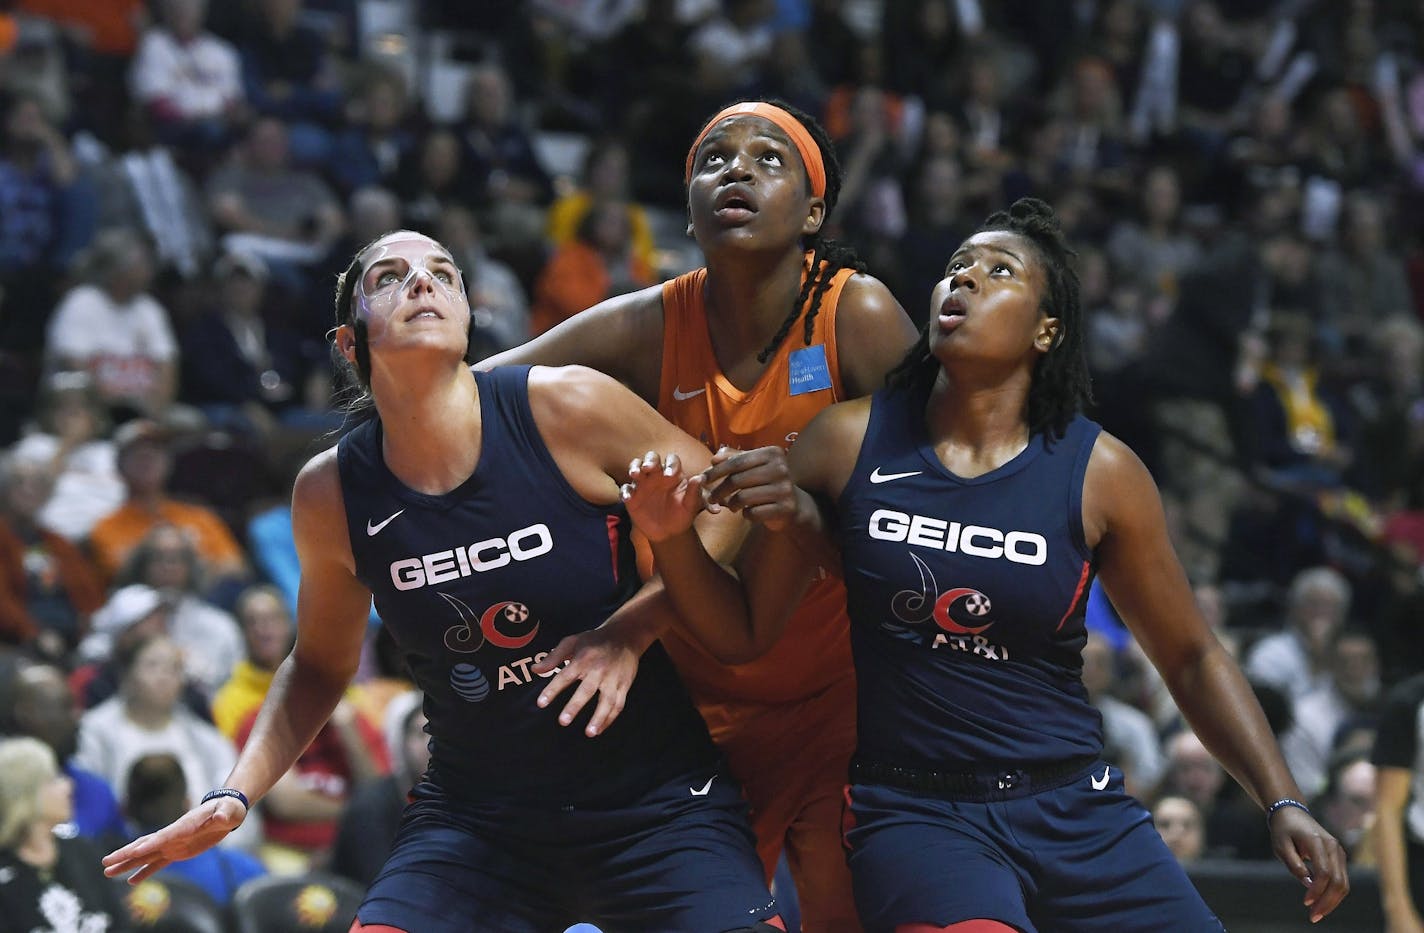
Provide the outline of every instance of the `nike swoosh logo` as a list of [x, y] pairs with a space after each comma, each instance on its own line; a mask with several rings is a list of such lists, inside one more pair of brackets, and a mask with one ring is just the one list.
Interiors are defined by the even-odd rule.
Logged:
[[1094, 790], [1100, 791], [1106, 788], [1109, 782], [1110, 772], [1110, 767], [1106, 767], [1101, 779], [1090, 775], [1090, 782]]
[[373, 525], [369, 519], [366, 528], [366, 532], [368, 536], [373, 536], [377, 534], [392, 521], [397, 517], [403, 513], [404, 509], [402, 509], [393, 514], [381, 522]]
[[706, 796], [710, 791], [711, 786], [715, 780], [716, 775], [714, 774], [700, 790], [695, 788], [689, 788], [690, 792], [693, 796]]
[[922, 471], [913, 471], [885, 474], [881, 472], [879, 467], [877, 466], [869, 477], [872, 484], [879, 484], [913, 476], [920, 475]]
[[675, 387], [672, 394], [675, 400], [681, 401], [693, 398], [706, 392], [705, 387], [685, 392], [678, 387]]

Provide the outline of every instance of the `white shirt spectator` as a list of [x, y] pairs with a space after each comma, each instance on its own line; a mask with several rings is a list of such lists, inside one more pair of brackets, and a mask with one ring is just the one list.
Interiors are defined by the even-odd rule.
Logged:
[[1129, 793], [1146, 793], [1156, 786], [1165, 770], [1166, 762], [1156, 730], [1149, 716], [1129, 704], [1110, 696], [1100, 696], [1093, 701], [1102, 716], [1105, 745], [1118, 755], [1117, 763], [1124, 771], [1130, 784]]
[[1325, 788], [1328, 764], [1336, 732], [1351, 712], [1350, 706], [1332, 684], [1309, 692], [1297, 699], [1293, 707], [1293, 727], [1281, 738], [1281, 749], [1286, 762], [1302, 791], [1309, 797], [1321, 793]]
[[48, 326], [46, 353], [53, 359], [71, 359], [83, 362], [94, 376], [100, 394], [106, 398], [139, 398], [147, 396], [160, 376], [158, 364], [173, 361], [177, 356], [177, 346], [166, 312], [158, 302], [147, 294], [139, 294], [120, 306], [103, 289], [92, 285], [80, 285], [71, 290], [62, 300]]
[[[40, 525], [76, 543], [85, 539], [96, 522], [121, 506], [126, 498], [125, 487], [116, 467], [116, 452], [113, 442], [106, 440], [94, 440], [82, 444], [73, 449], [59, 466], [53, 492], [39, 513]], [[60, 440], [51, 434], [35, 433], [25, 437], [12, 448], [12, 454], [20, 461], [50, 464], [60, 451]]]
[[1310, 661], [1305, 647], [1298, 633], [1292, 629], [1262, 637], [1251, 649], [1243, 666], [1249, 680], [1278, 688], [1290, 699], [1296, 700], [1312, 690], [1326, 687], [1330, 681], [1329, 672], [1312, 673]]
[[131, 83], [135, 97], [145, 105], [158, 105], [180, 120], [197, 120], [222, 116], [228, 107], [243, 96], [240, 61], [237, 53], [229, 43], [209, 33], [202, 33], [186, 43], [178, 41], [168, 30], [156, 28], [145, 33], [134, 59], [131, 74]]

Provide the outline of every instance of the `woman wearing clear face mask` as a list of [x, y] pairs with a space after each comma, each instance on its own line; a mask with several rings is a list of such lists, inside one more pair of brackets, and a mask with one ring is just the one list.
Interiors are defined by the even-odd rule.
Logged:
[[434, 933], [475, 930], [542, 931], [587, 919], [627, 930], [757, 930], [779, 923], [751, 843], [743, 804], [667, 657], [655, 649], [628, 689], [621, 714], [601, 702], [568, 730], [536, 702], [544, 680], [530, 667], [566, 636], [593, 628], [634, 595], [639, 585], [618, 487], [628, 446], [654, 436], [695, 463], [708, 464], [708, 453], [616, 382], [588, 370], [515, 367], [475, 375], [465, 363], [471, 314], [460, 271], [443, 245], [419, 234], [398, 230], [359, 250], [337, 286], [335, 345], [364, 393], [352, 406], [373, 415], [304, 467], [293, 492], [293, 522], [302, 571], [295, 647], [278, 671], [244, 752], [226, 782], [175, 823], [106, 857], [107, 872], [142, 879], [169, 862], [205, 849], [237, 827], [328, 719], [357, 668], [372, 598], [426, 697], [432, 755], [385, 865], [372, 885], [353, 929]]

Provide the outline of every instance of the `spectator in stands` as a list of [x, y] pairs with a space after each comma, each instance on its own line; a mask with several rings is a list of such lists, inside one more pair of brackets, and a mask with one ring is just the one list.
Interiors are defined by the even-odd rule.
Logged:
[[156, 5], [158, 23], [144, 34], [133, 62], [131, 76], [134, 98], [143, 106], [150, 121], [162, 141], [186, 149], [213, 151], [226, 146], [246, 109], [238, 54], [231, 44], [203, 29], [207, 0], [161, 0]]
[[1342, 730], [1349, 726], [1369, 728], [1377, 721], [1380, 687], [1379, 659], [1375, 642], [1367, 630], [1343, 625], [1335, 631], [1327, 652], [1328, 677], [1326, 684], [1294, 698], [1293, 727], [1281, 740], [1282, 752], [1299, 786], [1308, 795], [1320, 793], [1325, 787], [1329, 762], [1337, 752]]
[[51, 464], [23, 460], [13, 455], [0, 457], [0, 640], [23, 646], [52, 661], [64, 658], [89, 631], [89, 616], [103, 603], [103, 591], [97, 572], [75, 545], [39, 525], [39, 511], [50, 497], [54, 484]]
[[1336, 633], [1349, 615], [1353, 589], [1342, 574], [1330, 567], [1314, 567], [1300, 571], [1292, 581], [1287, 598], [1285, 629], [1261, 639], [1250, 649], [1243, 667], [1251, 681], [1274, 685], [1294, 700], [1315, 689], [1329, 687], [1329, 649]]
[[1322, 816], [1321, 824], [1341, 841], [1353, 865], [1375, 866], [1377, 862], [1375, 839], [1375, 805], [1378, 769], [1369, 759], [1371, 749], [1334, 756], [1328, 769], [1328, 777], [1322, 794], [1312, 808]]
[[201, 558], [186, 532], [173, 524], [154, 525], [129, 556], [116, 577], [116, 585], [142, 584], [152, 587], [160, 594], [168, 611], [167, 634], [182, 650], [186, 679], [210, 698], [226, 680], [243, 655], [242, 636], [235, 618], [203, 598], [205, 580], [208, 575]]
[[499, 64], [487, 61], [476, 66], [470, 75], [467, 93], [468, 109], [461, 136], [464, 152], [464, 163], [480, 202], [488, 213], [485, 219], [492, 237], [502, 248], [518, 248], [542, 242], [543, 206], [552, 200], [552, 183], [535, 150], [532, 136], [521, 123], [509, 76]]
[[1256, 383], [1251, 393], [1253, 461], [1269, 480], [1287, 489], [1307, 493], [1341, 488], [1353, 460], [1353, 425], [1346, 406], [1323, 381], [1315, 322], [1303, 314], [1277, 309], [1265, 331], [1265, 355], [1256, 371]]
[[1102, 716], [1104, 738], [1105, 758], [1121, 767], [1127, 792], [1139, 796], [1146, 796], [1159, 782], [1166, 764], [1156, 730], [1150, 718], [1143, 712], [1113, 695], [1117, 658], [1112, 646], [1102, 634], [1090, 632], [1082, 653], [1082, 681], [1092, 703]]
[[299, 269], [322, 259], [341, 232], [345, 221], [339, 204], [328, 185], [319, 177], [291, 166], [287, 131], [280, 121], [263, 117], [252, 124], [232, 160], [212, 173], [207, 184], [208, 207], [223, 237], [224, 249], [251, 252], [260, 256], [285, 280], [300, 285]]
[[73, 818], [72, 787], [47, 746], [35, 739], [23, 737], [0, 740], [0, 914], [8, 929], [24, 930], [127, 931], [127, 914], [112, 883], [103, 877], [98, 854], [85, 840], [56, 833], [56, 828]]
[[1389, 241], [1384, 207], [1377, 197], [1364, 191], [1355, 191], [1345, 198], [1338, 248], [1324, 252], [1315, 268], [1316, 281], [1322, 289], [1328, 289], [1332, 299], [1324, 308], [1326, 318], [1319, 322], [1322, 337], [1344, 347], [1360, 349], [1372, 332], [1391, 316], [1408, 313], [1414, 306], [1401, 257]]
[[388, 709], [384, 732], [392, 767], [390, 774], [360, 785], [349, 800], [342, 814], [332, 857], [332, 869], [365, 885], [372, 882], [386, 858], [404, 812], [410, 791], [422, 777], [429, 764], [429, 737], [425, 730], [426, 718], [422, 709], [423, 694], [418, 691], [408, 691], [395, 699]]
[[26, 435], [11, 451], [18, 461], [43, 465], [55, 475], [54, 489], [38, 515], [41, 526], [77, 543], [86, 540], [94, 523], [120, 506], [124, 502], [125, 488], [117, 469], [115, 446], [108, 436], [107, 416], [95, 392], [92, 378], [85, 372], [60, 372], [46, 380], [36, 413], [36, 430]]
[[[186, 811], [192, 805], [182, 764], [175, 755], [167, 753], [144, 754], [132, 763], [127, 780], [127, 796], [123, 807], [131, 827], [127, 837], [128, 841], [166, 825]], [[257, 858], [243, 851], [218, 846], [168, 866], [160, 874], [186, 879], [199, 886], [220, 906], [228, 905], [237, 889], [246, 881], [267, 874], [267, 870]]]
[[73, 821], [80, 835], [105, 843], [124, 834], [123, 822], [118, 803], [112, 788], [102, 777], [79, 766], [75, 761], [80, 708], [61, 671], [50, 665], [34, 664], [22, 668], [15, 677], [12, 720], [5, 731], [38, 739], [50, 748], [72, 785]]
[[112, 410], [161, 418], [175, 397], [177, 378], [177, 347], [166, 310], [148, 292], [154, 277], [153, 255], [142, 237], [129, 230], [110, 229], [97, 236], [84, 267], [86, 282], [73, 288], [64, 296], [49, 322], [45, 350], [50, 370], [83, 370], [91, 375], [102, 402]]
[[402, 205], [404, 225], [412, 229], [430, 229], [438, 220], [444, 211], [454, 209], [473, 210], [479, 198], [465, 165], [465, 153], [459, 136], [447, 129], [434, 129], [424, 136], [415, 150], [407, 154], [408, 165], [399, 170], [394, 180]]
[[298, 164], [314, 165], [328, 158], [332, 140], [326, 126], [339, 117], [343, 98], [339, 70], [322, 33], [303, 19], [303, 0], [261, 0], [253, 5], [255, 15], [246, 16], [245, 29], [237, 40], [246, 99], [257, 113], [281, 119], [289, 125], [293, 155]]
[[1182, 273], [1199, 263], [1202, 252], [1200, 244], [1181, 227], [1181, 187], [1179, 173], [1171, 165], [1159, 164], [1151, 167], [1143, 177], [1139, 219], [1120, 221], [1112, 230], [1106, 248], [1112, 262], [1114, 279], [1136, 285], [1144, 301], [1160, 305], [1148, 313], [1156, 320], [1164, 319], [1175, 301]]
[[[334, 712], [296, 762], [263, 798], [261, 827], [266, 841], [262, 858], [275, 869], [304, 870], [327, 859], [336, 838], [341, 813], [358, 786], [389, 772], [389, 761], [381, 731], [362, 716], [348, 694], [337, 705]], [[236, 740], [239, 751], [244, 747], [250, 737], [258, 713], [255, 709], [239, 727]], [[210, 781], [205, 786], [222, 786]]]
[[118, 659], [122, 675], [119, 693], [80, 716], [77, 763], [109, 781], [120, 799], [126, 799], [128, 774], [134, 762], [148, 753], [171, 753], [180, 758], [189, 786], [202, 787], [220, 786], [236, 760], [236, 749], [214, 727], [189, 711], [181, 702], [184, 681], [181, 651], [172, 640], [161, 634], [151, 636], [124, 650]]
[[201, 408], [212, 425], [246, 433], [272, 434], [285, 408], [302, 405], [311, 363], [305, 358], [301, 338], [289, 328], [268, 317], [267, 266], [261, 258], [251, 253], [227, 252], [214, 263], [213, 274], [217, 288], [216, 300], [191, 320], [181, 333], [183, 399]]
[[557, 199], [549, 209], [546, 230], [549, 241], [557, 248], [574, 239], [583, 220], [595, 206], [607, 202], [622, 203], [627, 212], [632, 241], [632, 254], [648, 269], [656, 267], [653, 236], [646, 209], [631, 201], [631, 182], [629, 170], [629, 155], [626, 145], [619, 138], [605, 137], [591, 141], [586, 152], [578, 187]]
[[514, 271], [508, 265], [489, 255], [484, 246], [478, 220], [473, 210], [458, 204], [450, 204], [439, 213], [436, 226], [437, 236], [448, 248], [462, 270], [472, 312], [471, 358], [481, 358], [525, 342], [530, 336], [530, 314], [526, 293]]
[[33, 353], [43, 345], [45, 313], [57, 296], [52, 293], [53, 273], [66, 267], [78, 250], [87, 245], [94, 232], [92, 213], [86, 217], [86, 201], [93, 195], [82, 179], [68, 140], [47, 118], [37, 98], [14, 93], [1, 109], [4, 132], [0, 134], [0, 243], [0, 286], [18, 306], [31, 308], [31, 312], [5, 315], [0, 326], [0, 345], [15, 354]]
[[154, 526], [163, 523], [175, 525], [190, 534], [213, 582], [222, 577], [246, 577], [247, 567], [243, 552], [231, 533], [215, 513], [203, 506], [179, 502], [168, 497], [166, 490], [172, 467], [169, 432], [155, 422], [141, 419], [124, 424], [115, 435], [118, 468], [126, 487], [127, 499], [119, 509], [99, 521], [92, 530], [90, 544], [101, 571], [110, 578]]
[[1377, 767], [1376, 814], [1374, 833], [1382, 905], [1390, 931], [1418, 931], [1424, 928], [1424, 747], [1418, 725], [1424, 712], [1424, 673], [1418, 673], [1395, 685], [1387, 696], [1371, 761]]
[[370, 186], [390, 186], [403, 162], [415, 148], [415, 141], [406, 126], [409, 103], [404, 77], [389, 67], [372, 64], [365, 66], [357, 81], [356, 93], [347, 106], [347, 127], [337, 135], [325, 167], [325, 174], [334, 181], [341, 192], [346, 193]]
[[[149, 638], [168, 634], [169, 608], [157, 590], [144, 584], [132, 584], [117, 589], [93, 617], [93, 633], [80, 645], [76, 655], [80, 663], [69, 677], [70, 688], [84, 709], [91, 709], [117, 694], [123, 677], [123, 659], [129, 657], [138, 644]], [[209, 696], [185, 678], [182, 700], [192, 713], [202, 719], [210, 719]]]
[[535, 288], [531, 317], [531, 332], [535, 336], [603, 300], [655, 284], [654, 272], [640, 261], [634, 251], [626, 203], [606, 202], [593, 207], [580, 224], [576, 238], [555, 251], [539, 275]]
[[1165, 743], [1167, 764], [1163, 779], [1158, 789], [1158, 799], [1167, 796], [1181, 796], [1192, 802], [1201, 815], [1205, 831], [1205, 852], [1210, 855], [1224, 857], [1271, 858], [1269, 835], [1264, 825], [1259, 825], [1256, 805], [1231, 791], [1223, 768], [1210, 754], [1197, 736], [1185, 728], [1170, 737]]
[[268, 584], [255, 584], [242, 592], [235, 607], [246, 649], [246, 657], [235, 665], [229, 678], [217, 691], [212, 702], [213, 720], [218, 729], [229, 738], [235, 739], [240, 727], [262, 704], [277, 668], [287, 656], [295, 641], [295, 624], [280, 591]]
[[918, 324], [923, 326], [933, 287], [943, 276], [944, 257], [953, 253], [972, 231], [972, 224], [966, 223], [962, 200], [962, 167], [954, 155], [942, 154], [922, 160], [913, 168], [914, 174], [909, 183], [911, 195], [907, 213], [907, 226], [895, 249], [900, 287], [897, 292]]
[[1179, 862], [1185, 865], [1202, 858], [1205, 846], [1205, 836], [1200, 808], [1185, 796], [1169, 795], [1160, 798], [1152, 808], [1153, 821], [1164, 842]]

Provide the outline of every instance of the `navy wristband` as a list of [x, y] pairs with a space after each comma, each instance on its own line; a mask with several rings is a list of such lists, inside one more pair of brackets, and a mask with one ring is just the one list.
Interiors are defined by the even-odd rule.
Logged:
[[1269, 806], [1267, 812], [1267, 819], [1268, 823], [1276, 811], [1285, 807], [1294, 807], [1300, 809], [1310, 816], [1310, 810], [1306, 805], [1292, 798], [1283, 798], [1276, 801]]
[[229, 797], [238, 800], [244, 807], [244, 811], [250, 811], [250, 806], [248, 798], [240, 791], [233, 788], [224, 787], [212, 790], [205, 794], [199, 804], [208, 802], [211, 800], [223, 797]]

